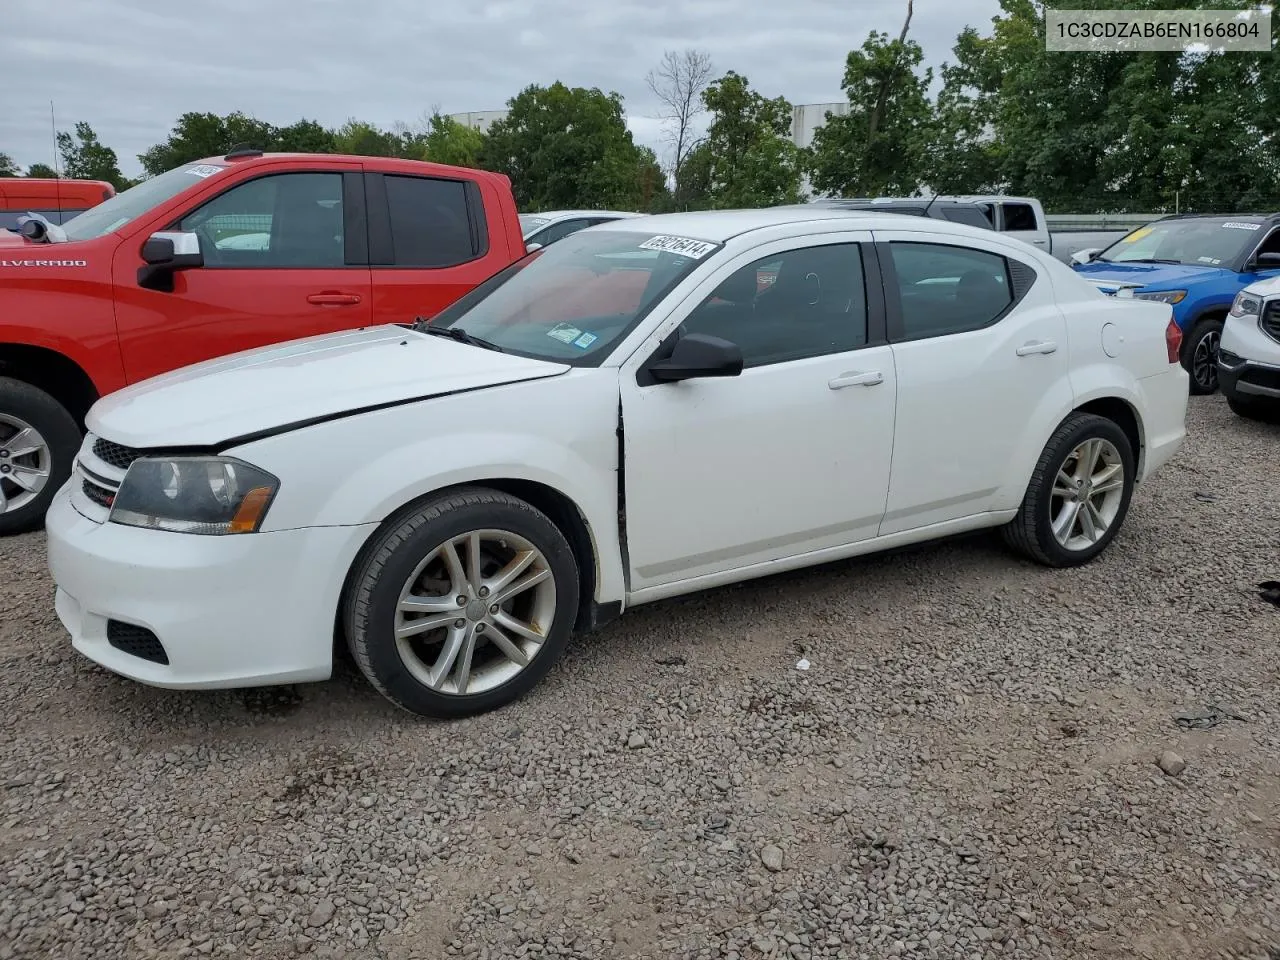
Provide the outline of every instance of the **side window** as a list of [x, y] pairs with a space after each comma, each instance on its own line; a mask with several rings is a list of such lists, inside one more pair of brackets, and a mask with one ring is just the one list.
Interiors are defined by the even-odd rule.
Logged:
[[867, 305], [864, 270], [859, 243], [845, 243], [800, 248], [764, 258], [740, 268], [724, 281], [690, 314], [683, 325], [684, 333], [705, 333], [734, 342], [742, 349], [745, 368], [849, 351], [867, 343]]
[[465, 182], [460, 181], [387, 174], [384, 178], [396, 266], [443, 268], [458, 265], [474, 259], [477, 254], [470, 224]]
[[582, 219], [570, 219], [557, 222], [547, 227], [535, 237], [531, 238], [531, 242], [536, 242], [545, 247], [587, 226], [589, 221]]
[[944, 208], [943, 213], [945, 218], [951, 221], [987, 229], [991, 229], [991, 223], [978, 207], [958, 206], [953, 208]]
[[308, 172], [270, 175], [232, 187], [181, 219], [178, 229], [199, 234], [206, 266], [244, 268], [339, 268], [345, 265], [345, 243], [343, 205], [343, 179], [341, 174]]
[[890, 248], [900, 295], [904, 339], [912, 339], [959, 333], [984, 328], [1002, 315], [1014, 299], [1007, 261], [1000, 255], [961, 246], [892, 241]]
[[1013, 203], [1003, 203], [1002, 208], [1005, 231], [1036, 231], [1037, 225], [1034, 210], [1029, 204]]
[[[1255, 258], [1263, 254], [1273, 254], [1280, 253], [1280, 229], [1274, 229], [1258, 247], [1255, 254]], [[1272, 266], [1263, 266], [1262, 269], [1276, 269]]]

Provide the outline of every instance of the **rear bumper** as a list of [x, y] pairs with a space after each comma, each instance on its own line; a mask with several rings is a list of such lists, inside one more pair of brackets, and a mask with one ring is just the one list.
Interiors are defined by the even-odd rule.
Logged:
[[1186, 417], [1189, 401], [1189, 375], [1181, 364], [1171, 364], [1165, 372], [1139, 380], [1138, 385], [1144, 400], [1144, 449], [1137, 479], [1141, 482], [1151, 476], [1173, 458], [1183, 445], [1186, 435]]

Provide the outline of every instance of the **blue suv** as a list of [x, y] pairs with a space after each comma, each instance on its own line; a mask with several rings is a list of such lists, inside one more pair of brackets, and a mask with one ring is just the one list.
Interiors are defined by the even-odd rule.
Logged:
[[1210, 394], [1218, 390], [1217, 353], [1225, 318], [1238, 292], [1247, 285], [1280, 274], [1280, 213], [1265, 215], [1177, 215], [1161, 218], [1131, 232], [1073, 268], [1106, 294], [1155, 300], [1171, 304], [1175, 321], [1184, 333], [1181, 360], [1190, 377], [1190, 391], [1194, 394]]

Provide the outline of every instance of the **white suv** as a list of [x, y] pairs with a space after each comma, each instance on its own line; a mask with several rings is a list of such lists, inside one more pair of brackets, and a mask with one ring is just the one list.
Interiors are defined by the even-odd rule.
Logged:
[[1280, 419], [1280, 276], [1256, 282], [1242, 289], [1232, 304], [1222, 332], [1217, 361], [1220, 388], [1233, 412], [1249, 419]]

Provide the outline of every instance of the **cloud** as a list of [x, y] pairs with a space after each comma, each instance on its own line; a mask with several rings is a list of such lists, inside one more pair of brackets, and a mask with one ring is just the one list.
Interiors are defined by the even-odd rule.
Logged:
[[[821, 0], [792, 0], [783, 8], [756, 7], [741, 0], [623, 0], [587, 5], [578, 0], [501, 0], [448, 7], [401, 0], [309, 0], [299, 5], [276, 0], [222, 0], [202, 5], [152, 0], [4, 0], [0, 10], [0, 57], [10, 78], [0, 92], [0, 149], [24, 165], [51, 160], [50, 99], [54, 102], [59, 130], [85, 120], [118, 155], [125, 174], [139, 173], [138, 154], [165, 138], [178, 116], [185, 111], [240, 111], [282, 126], [304, 117], [335, 126], [352, 116], [385, 126], [418, 120], [436, 104], [446, 113], [498, 109], [525, 86], [556, 81], [617, 91], [625, 97], [632, 130], [641, 142], [663, 152], [657, 106], [643, 79], [666, 50], [695, 46], [711, 53], [718, 73], [734, 68], [768, 96], [784, 95], [794, 103], [840, 100], [844, 56], [873, 30], [897, 34], [906, 7], [900, 0], [834, 4]], [[956, 0], [938, 10], [917, 8], [911, 34], [934, 65], [947, 58], [958, 31], [971, 24], [985, 30], [997, 9], [997, 0]]]

